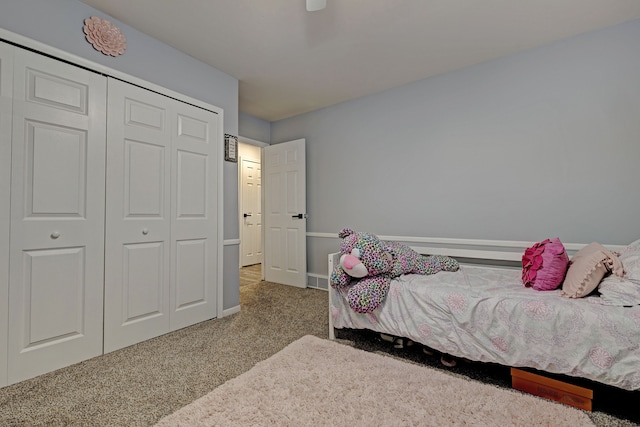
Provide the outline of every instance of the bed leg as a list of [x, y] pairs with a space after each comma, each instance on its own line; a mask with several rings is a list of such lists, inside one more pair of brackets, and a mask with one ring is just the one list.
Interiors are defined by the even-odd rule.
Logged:
[[329, 306], [328, 313], [328, 319], [329, 329], [328, 333], [330, 341], [335, 339], [335, 330], [333, 324], [333, 319], [331, 313], [331, 297], [332, 291], [330, 288], [328, 291], [329, 296], [328, 301], [328, 308]]
[[328, 334], [330, 340], [335, 340], [335, 330], [333, 324], [333, 320], [331, 312], [332, 302], [332, 292], [331, 283], [329, 283], [332, 272], [333, 272], [334, 266], [339, 261], [339, 253], [328, 254], [328, 289], [328, 311], [329, 329]]

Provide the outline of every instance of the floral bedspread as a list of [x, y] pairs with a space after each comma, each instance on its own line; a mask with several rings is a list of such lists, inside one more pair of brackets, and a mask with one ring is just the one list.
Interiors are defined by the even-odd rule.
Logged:
[[394, 280], [384, 303], [373, 312], [366, 314], [356, 313], [349, 307], [345, 292], [330, 288], [331, 296], [330, 310], [335, 328], [367, 329], [408, 338], [445, 353], [475, 361], [490, 362], [513, 367], [528, 367], [550, 372], [585, 378], [629, 390], [640, 390], [640, 306], [624, 307], [601, 304], [597, 295], [575, 300], [560, 296], [560, 291], [536, 291], [521, 284], [520, 271], [496, 268], [462, 266], [459, 272], [441, 272], [434, 275], [404, 275]]

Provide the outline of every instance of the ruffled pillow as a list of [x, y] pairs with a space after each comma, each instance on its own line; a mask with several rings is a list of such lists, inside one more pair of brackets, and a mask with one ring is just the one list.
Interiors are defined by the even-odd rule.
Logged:
[[559, 238], [552, 238], [535, 244], [531, 247], [526, 249], [522, 259], [523, 270], [522, 271], [522, 280], [524, 285], [540, 291], [549, 290], [553, 290], [559, 287], [565, 276], [568, 267], [569, 259], [565, 249]]
[[595, 289], [606, 274], [610, 272], [619, 277], [623, 276], [623, 267], [617, 256], [597, 242], [593, 242], [580, 250], [571, 258], [565, 279], [562, 285], [562, 295], [571, 298], [580, 298], [589, 294]]

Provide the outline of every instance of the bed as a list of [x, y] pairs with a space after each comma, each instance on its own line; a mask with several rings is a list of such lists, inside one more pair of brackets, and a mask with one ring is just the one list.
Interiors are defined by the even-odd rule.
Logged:
[[[346, 291], [329, 287], [329, 338], [335, 338], [335, 328], [366, 329], [393, 336], [407, 338], [444, 353], [474, 361], [495, 363], [514, 368], [530, 368], [551, 373], [583, 378], [627, 390], [640, 390], [640, 282], [627, 282], [636, 285], [637, 289], [618, 286], [623, 280], [614, 277], [602, 279], [617, 292], [606, 292], [607, 299], [595, 292], [581, 298], [568, 298], [561, 296], [561, 290], [538, 291], [522, 286], [521, 269], [516, 267], [522, 253], [503, 251], [412, 247], [422, 254], [439, 253], [475, 262], [479, 259], [503, 262], [511, 266], [474, 265], [463, 261], [458, 272], [442, 272], [432, 275], [407, 274], [394, 279], [383, 303], [374, 312], [363, 314], [352, 311], [346, 299]], [[640, 240], [627, 247], [613, 247], [628, 253], [637, 249], [637, 256], [627, 257], [640, 266]], [[329, 254], [329, 273], [339, 261], [339, 253]], [[581, 245], [566, 245], [578, 251]]]

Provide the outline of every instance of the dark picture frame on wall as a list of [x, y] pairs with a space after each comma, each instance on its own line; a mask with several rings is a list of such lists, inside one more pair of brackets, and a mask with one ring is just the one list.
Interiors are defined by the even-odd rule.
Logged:
[[229, 134], [225, 134], [225, 161], [236, 162], [238, 161], [238, 137]]

